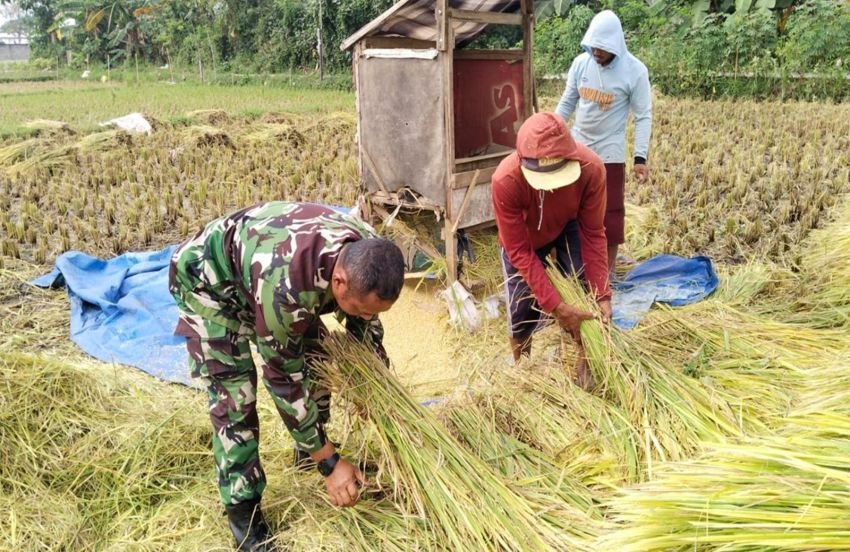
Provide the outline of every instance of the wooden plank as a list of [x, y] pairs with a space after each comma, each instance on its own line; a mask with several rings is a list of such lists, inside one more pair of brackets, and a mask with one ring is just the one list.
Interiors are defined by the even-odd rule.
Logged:
[[523, 17], [521, 13], [511, 13], [489, 12], [469, 10], [451, 9], [449, 15], [452, 20], [478, 23], [490, 25], [522, 25]]
[[487, 229], [496, 228], [496, 223], [495, 219], [469, 226], [462, 228], [468, 232], [474, 232]]
[[378, 48], [397, 48], [426, 49], [435, 48], [437, 44], [433, 41], [429, 41], [402, 37], [367, 37], [361, 41], [363, 49]]
[[472, 196], [472, 193], [479, 181], [473, 178], [471, 184], [467, 187], [466, 192], [462, 201], [460, 207], [454, 215], [455, 219], [451, 229], [451, 233], [452, 235], [456, 234], [458, 227], [466, 209]]
[[433, 273], [433, 271], [419, 271], [417, 272], [405, 272], [404, 277], [405, 280], [417, 280], [422, 279], [427, 277]]
[[455, 59], [493, 60], [500, 61], [523, 61], [525, 54], [524, 49], [500, 49], [486, 50], [474, 49], [470, 50], [463, 49], [455, 51]]
[[356, 127], [356, 138], [358, 150], [358, 171], [360, 179], [360, 186], [363, 193], [368, 192], [368, 186], [365, 173], [364, 159], [363, 138], [362, 134], [363, 130], [361, 108], [360, 77], [359, 73], [360, 67], [359, 61], [362, 48], [362, 43], [357, 43], [354, 49], [352, 61], [355, 98], [357, 129]]
[[523, 107], [524, 119], [530, 117], [534, 112], [537, 106], [535, 94], [533, 55], [533, 20], [534, 16], [533, 5], [533, 0], [521, 0], [521, 6], [523, 41], [523, 51], [524, 55], [523, 66], [523, 85], [524, 103]]
[[448, 37], [451, 31], [451, 27], [448, 20], [449, 6], [449, 0], [437, 0], [435, 7], [435, 20], [437, 24], [437, 49], [444, 53], [450, 46], [454, 47]]
[[[445, 138], [443, 101], [439, 88], [443, 71], [440, 55], [435, 59], [398, 59], [361, 57], [358, 62], [361, 136], [359, 148], [367, 151], [380, 174], [384, 186], [390, 193], [406, 186], [435, 203], [445, 206]], [[364, 158], [365, 178], [369, 191], [374, 192], [381, 189]]]
[[496, 167], [500, 164], [503, 159], [515, 151], [512, 149], [506, 151], [499, 157], [472, 162], [460, 163], [456, 163], [454, 171], [456, 175], [458, 174], [478, 169], [482, 169]]
[[497, 166], [492, 166], [454, 174], [452, 188], [455, 189], [461, 189], [481, 183], [489, 183], [492, 178], [493, 173], [497, 170]]
[[361, 156], [366, 163], [369, 170], [372, 174], [380, 189], [385, 193], [389, 193], [388, 189], [375, 164], [368, 152], [366, 148], [361, 147], [360, 150], [361, 152]]
[[347, 50], [362, 38], [377, 30], [383, 25], [385, 21], [397, 12], [411, 4], [414, 0], [401, 0], [388, 9], [379, 16], [350, 36], [339, 46], [342, 51]]
[[455, 154], [454, 94], [454, 33], [449, 18], [448, 0], [437, 0], [442, 8], [443, 39], [444, 53], [441, 57], [443, 68], [442, 90], [445, 127], [445, 164], [444, 187], [446, 202], [446, 217], [444, 231], [445, 254], [447, 266], [447, 276], [450, 284], [457, 279], [458, 265], [456, 236], [452, 230], [455, 226], [454, 222], [455, 218], [453, 203], [452, 178]]
[[[457, 229], [464, 229], [481, 223], [490, 221], [494, 219], [492, 199], [492, 187], [489, 183], [476, 186], [472, 191], [466, 208], [462, 216], [457, 224]], [[453, 191], [453, 200], [454, 204], [461, 204], [466, 195], [465, 190], [457, 189]]]
[[512, 152], [514, 149], [507, 148], [503, 151], [495, 152], [472, 157], [460, 158], [455, 159], [455, 165], [462, 165], [503, 158]]

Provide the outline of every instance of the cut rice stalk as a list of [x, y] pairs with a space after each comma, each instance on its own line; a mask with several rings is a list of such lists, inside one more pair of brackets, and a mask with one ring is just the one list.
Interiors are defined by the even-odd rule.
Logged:
[[546, 523], [540, 523], [539, 512], [544, 505], [535, 504], [509, 485], [480, 459], [467, 451], [428, 410], [417, 404], [372, 351], [346, 337], [332, 336], [324, 341], [330, 360], [321, 364], [319, 370], [329, 387], [366, 413], [375, 431], [385, 468], [392, 479], [396, 497], [402, 500], [406, 510], [426, 518], [431, 528], [449, 548], [461, 550], [536, 550], [573, 549], [581, 545], [581, 541]]

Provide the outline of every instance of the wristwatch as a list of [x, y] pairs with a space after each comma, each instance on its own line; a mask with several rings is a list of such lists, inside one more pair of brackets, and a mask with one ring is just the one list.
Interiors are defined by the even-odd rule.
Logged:
[[331, 475], [334, 470], [336, 465], [340, 459], [340, 455], [338, 453], [334, 453], [333, 455], [317, 463], [317, 468], [322, 476], [327, 477]]

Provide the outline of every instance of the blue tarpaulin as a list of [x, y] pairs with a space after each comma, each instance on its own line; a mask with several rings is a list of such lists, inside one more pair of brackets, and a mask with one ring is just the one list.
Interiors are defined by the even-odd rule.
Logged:
[[[176, 246], [171, 246], [160, 251], [127, 253], [108, 260], [101, 260], [79, 252], [68, 252], [58, 257], [54, 271], [33, 281], [34, 285], [54, 288], [67, 287], [71, 307], [71, 338], [87, 353], [101, 360], [134, 366], [154, 376], [167, 381], [190, 384], [184, 338], [173, 335], [178, 315], [176, 305], [168, 290], [168, 262]], [[632, 329], [656, 302], [679, 306], [699, 301], [717, 289], [718, 280], [710, 260], [706, 257], [682, 258], [669, 255], [660, 255], [641, 263], [616, 285], [613, 299], [614, 323], [622, 329]]]
[[671, 255], [658, 255], [642, 263], [628, 273], [622, 281], [615, 283], [612, 304], [614, 325], [622, 329], [633, 329], [647, 313], [655, 302], [674, 306], [681, 306], [697, 302], [708, 296], [717, 288], [719, 281], [711, 261], [708, 257], [698, 256], [688, 259]]
[[[166, 381], [193, 385], [189, 372], [185, 338], [173, 335], [178, 319], [178, 308], [168, 289], [169, 261], [178, 244], [153, 252], [129, 252], [108, 260], [102, 260], [77, 251], [62, 254], [56, 261], [54, 271], [31, 281], [34, 285], [46, 288], [66, 287], [71, 305], [71, 339], [87, 353], [100, 360], [133, 366]], [[357, 207], [326, 206], [336, 211], [356, 216]]]
[[177, 307], [168, 290], [168, 262], [176, 245], [154, 252], [127, 253], [105, 261], [79, 252], [66, 252], [59, 257], [52, 272], [33, 281], [34, 286], [55, 288], [66, 286], [71, 306], [71, 339], [90, 355], [103, 361], [131, 365], [166, 381], [190, 384], [184, 338], [172, 335], [177, 321]]

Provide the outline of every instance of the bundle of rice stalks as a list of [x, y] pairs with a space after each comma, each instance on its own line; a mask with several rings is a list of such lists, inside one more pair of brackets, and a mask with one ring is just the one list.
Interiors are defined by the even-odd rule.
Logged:
[[441, 549], [436, 535], [430, 531], [423, 519], [405, 514], [390, 499], [370, 495], [368, 489], [359, 503], [351, 508], [335, 508], [328, 502], [323, 484], [319, 482], [320, 476], [285, 473], [281, 482], [272, 478], [263, 499], [264, 505], [278, 549], [293, 552], [331, 551], [336, 552], [350, 551], [363, 552], [382, 550], [397, 552], [435, 550]]
[[64, 122], [44, 119], [37, 119], [23, 123], [22, 127], [29, 129], [33, 131], [33, 135], [38, 136], [54, 134], [71, 135], [75, 134], [75, 132], [68, 123]]
[[501, 266], [500, 249], [498, 238], [498, 234], [494, 231], [469, 232], [468, 238], [472, 246], [475, 257], [474, 263], [463, 257], [462, 274], [471, 282], [482, 286], [485, 293], [490, 294], [498, 294], [503, 282]]
[[624, 249], [631, 257], [641, 260], [666, 251], [666, 245], [664, 236], [660, 229], [663, 224], [659, 216], [657, 207], [650, 205], [635, 205], [627, 202], [626, 207], [627, 218], [625, 228], [626, 243]]
[[194, 125], [186, 128], [181, 131], [182, 142], [184, 147], [189, 148], [199, 148], [219, 146], [235, 149], [233, 142], [228, 134], [224, 131], [214, 126], [202, 125]]
[[[844, 353], [839, 355], [830, 356], [824, 355], [821, 360], [820, 366], [806, 370], [804, 376], [804, 380], [799, 389], [788, 417], [792, 418], [824, 416], [833, 414], [850, 417], [850, 363], [848, 359], [850, 355]], [[789, 423], [786, 419], [783, 424]], [[821, 429], [827, 426], [821, 425]]]
[[775, 417], [788, 411], [806, 378], [806, 369], [818, 363], [828, 354], [837, 354], [842, 348], [840, 336], [778, 323], [762, 316], [751, 315], [711, 299], [685, 308], [659, 308], [628, 336], [638, 342], [645, 356], [663, 359], [670, 370], [696, 381], [716, 399], [730, 405], [740, 427], [745, 433], [759, 433], [769, 430]]
[[[701, 348], [722, 352], [738, 358], [754, 358], [767, 359], [792, 371], [804, 368], [821, 366], [824, 357], [842, 353], [850, 348], [846, 332], [803, 327], [799, 325], [776, 321], [765, 315], [753, 314], [714, 300], [707, 300], [687, 307], [674, 309], [661, 307], [638, 328], [635, 336], [641, 336], [647, 347], [664, 347], [664, 353], [679, 358]], [[670, 343], [665, 345], [664, 340], [652, 340], [655, 334], [669, 337]]]
[[72, 145], [55, 144], [44, 142], [39, 139], [28, 140], [21, 144], [9, 146], [0, 150], [0, 166], [6, 165], [6, 174], [12, 178], [16, 178], [29, 176], [44, 172], [50, 175], [73, 164], [75, 160], [74, 149]]
[[445, 547], [460, 550], [547, 550], [583, 547], [582, 541], [550, 525], [542, 515], [547, 505], [536, 503], [513, 489], [483, 461], [469, 452], [424, 408], [417, 403], [369, 349], [346, 338], [334, 336], [326, 340], [325, 347], [331, 360], [324, 362], [318, 369], [329, 386], [343, 398], [364, 411], [370, 420], [376, 445], [381, 453], [382, 471], [388, 474], [395, 497], [410, 514], [422, 517]]
[[[666, 358], [647, 354], [646, 345], [639, 334], [624, 332], [605, 326], [596, 319], [582, 323], [581, 337], [590, 367], [598, 387], [595, 392], [612, 402], [624, 411], [642, 439], [642, 455], [651, 478], [653, 459], [674, 460], [686, 458], [695, 453], [701, 441], [722, 441], [728, 436], [740, 435], [741, 428], [734, 409], [696, 380], [683, 374], [680, 367], [669, 365]], [[596, 307], [582, 288], [577, 278], [568, 279], [551, 269], [550, 278], [566, 303], [592, 313]]]
[[263, 124], [252, 128], [251, 132], [245, 135], [245, 139], [249, 142], [254, 143], [282, 143], [294, 148], [302, 147], [305, 142], [305, 138], [293, 125], [287, 124]]
[[736, 307], [746, 307], [750, 312], [763, 309], [765, 304], [775, 299], [775, 295], [784, 293], [788, 286], [794, 282], [794, 276], [791, 271], [768, 263], [748, 262], [747, 263], [731, 267], [724, 265], [718, 266], [718, 273], [720, 284], [717, 290], [712, 296], [717, 302]]
[[[509, 481], [514, 481], [521, 487], [520, 492], [528, 491], [547, 494], [562, 504], [568, 504], [592, 517], [598, 517], [590, 491], [573, 477], [571, 461], [560, 463], [553, 457], [499, 429], [487, 409], [479, 406], [482, 401], [480, 397], [475, 403], [466, 401], [453, 403], [444, 408], [440, 416], [446, 420], [446, 425], [468, 449], [496, 470]], [[486, 402], [497, 401], [498, 397], [492, 397]]]
[[562, 469], [563, 475], [595, 491], [641, 480], [641, 437], [625, 414], [616, 406], [598, 397], [585, 393], [575, 386], [563, 364], [536, 362], [533, 367], [515, 368], [511, 371], [492, 375], [492, 390], [475, 398], [479, 407], [492, 422], [496, 429], [539, 451]]
[[107, 130], [86, 135], [77, 142], [76, 146], [82, 153], [103, 152], [110, 151], [117, 147], [122, 146], [130, 147], [133, 143], [133, 136], [128, 132], [121, 130]]
[[13, 165], [18, 162], [24, 160], [34, 154], [42, 144], [42, 141], [33, 138], [14, 143], [0, 148], [0, 166], [7, 167]]
[[321, 138], [330, 136], [337, 137], [350, 137], [356, 128], [356, 117], [354, 113], [342, 112], [335, 112], [323, 116], [311, 122], [306, 123], [299, 130], [306, 136], [313, 138]]
[[215, 125], [217, 126], [231, 122], [232, 118], [226, 111], [219, 109], [200, 109], [187, 112], [185, 116], [187, 119], [209, 125]]
[[640, 551], [749, 550], [850, 550], [850, 491], [850, 416], [832, 416], [827, 422], [822, 418], [802, 419], [799, 423], [809, 427], [806, 432], [788, 431], [745, 444], [711, 445], [707, 454], [695, 461], [665, 466], [659, 469], [656, 480], [621, 492], [610, 504], [617, 527], [598, 542], [598, 550]]
[[54, 491], [47, 485], [41, 482], [34, 482], [25, 494], [18, 489], [10, 492], [4, 481], [2, 486], [3, 492], [0, 496], [0, 507], [4, 513], [0, 518], [0, 545], [5, 550], [57, 550], [84, 549], [89, 541], [86, 537], [86, 522], [78, 499], [68, 493]]

